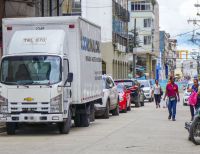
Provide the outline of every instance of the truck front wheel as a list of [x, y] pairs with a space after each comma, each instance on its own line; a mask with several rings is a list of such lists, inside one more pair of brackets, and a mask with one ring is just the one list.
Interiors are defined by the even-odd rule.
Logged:
[[8, 135], [14, 135], [16, 130], [16, 123], [8, 122], [6, 124], [6, 130]]
[[68, 118], [63, 121], [65, 122], [59, 123], [59, 128], [60, 134], [68, 134], [70, 130], [71, 126], [71, 111], [69, 110], [68, 114]]

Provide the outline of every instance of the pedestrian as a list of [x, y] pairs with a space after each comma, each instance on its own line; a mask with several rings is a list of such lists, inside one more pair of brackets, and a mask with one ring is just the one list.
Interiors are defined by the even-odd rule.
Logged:
[[172, 121], [176, 121], [176, 111], [177, 101], [179, 102], [180, 100], [178, 86], [179, 85], [175, 84], [174, 80], [175, 80], [173, 76], [170, 77], [170, 82], [167, 84], [166, 89], [165, 95], [163, 100], [165, 101], [166, 95], [168, 98], [168, 108], [169, 114], [168, 119], [170, 120], [172, 117]]
[[155, 100], [156, 106], [156, 108], [160, 108], [161, 97], [162, 93], [163, 93], [160, 85], [158, 80], [155, 80], [155, 83], [152, 90], [152, 97], [153, 95]]
[[[189, 86], [187, 90], [189, 92], [196, 92], [197, 94], [199, 86], [198, 79], [196, 78], [193, 79], [193, 84], [191, 88]], [[191, 121], [193, 121], [195, 112], [195, 106], [191, 104], [189, 104], [190, 108], [191, 117]]]

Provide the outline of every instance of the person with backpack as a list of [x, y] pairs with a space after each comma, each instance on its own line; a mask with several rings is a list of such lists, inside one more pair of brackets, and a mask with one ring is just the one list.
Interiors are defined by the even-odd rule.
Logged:
[[170, 82], [167, 84], [166, 89], [165, 95], [163, 99], [165, 101], [166, 96], [168, 96], [168, 108], [169, 114], [168, 119], [170, 120], [172, 117], [172, 121], [176, 121], [176, 112], [177, 100], [179, 103], [180, 99], [179, 93], [178, 86], [179, 85], [175, 84], [174, 80], [175, 81], [173, 76], [170, 77]]
[[155, 83], [152, 90], [152, 95], [154, 95], [155, 102], [156, 104], [156, 108], [160, 108], [161, 96], [163, 93], [163, 92], [158, 80], [155, 80]]
[[188, 100], [189, 102], [191, 117], [191, 121], [193, 121], [195, 112], [195, 107], [197, 103], [197, 102], [197, 98], [196, 99], [196, 100], [194, 100], [190, 97], [198, 97], [197, 96], [198, 90], [199, 86], [198, 79], [196, 78], [194, 79], [193, 80], [193, 85], [190, 89], [190, 87], [188, 87], [187, 91], [192, 93], [189, 98]]

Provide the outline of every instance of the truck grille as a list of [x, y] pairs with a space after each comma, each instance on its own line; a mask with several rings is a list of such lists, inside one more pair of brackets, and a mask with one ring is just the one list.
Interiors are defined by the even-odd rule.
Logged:
[[18, 112], [23, 113], [49, 113], [50, 111], [50, 103], [48, 102], [10, 102], [9, 105], [9, 113], [20, 113]]

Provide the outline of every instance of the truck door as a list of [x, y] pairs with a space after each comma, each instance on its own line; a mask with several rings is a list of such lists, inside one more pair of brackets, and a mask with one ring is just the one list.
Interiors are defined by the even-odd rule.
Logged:
[[68, 59], [64, 59], [63, 62], [63, 82], [67, 84], [64, 85], [63, 90], [63, 108], [64, 114], [67, 114], [68, 112], [68, 108], [69, 110], [70, 103], [72, 100], [72, 96], [71, 85], [70, 83], [66, 83], [67, 78], [68, 77], [69, 69], [69, 63]]

